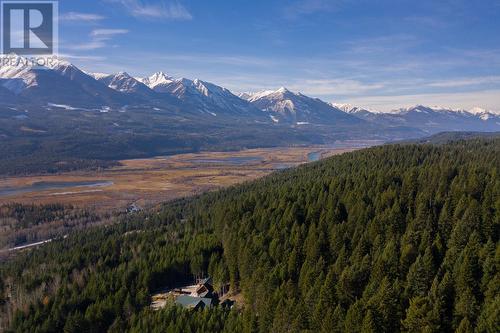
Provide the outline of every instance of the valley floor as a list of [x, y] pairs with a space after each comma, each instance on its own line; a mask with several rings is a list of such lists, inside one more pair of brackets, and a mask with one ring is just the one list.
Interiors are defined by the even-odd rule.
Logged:
[[204, 192], [259, 178], [277, 170], [293, 167], [309, 161], [354, 150], [375, 144], [374, 142], [352, 142], [339, 147], [304, 147], [253, 149], [235, 152], [209, 152], [143, 159], [123, 160], [120, 166], [98, 172], [88, 171], [71, 172], [54, 175], [16, 177], [8, 177], [0, 180], [0, 204], [15, 202], [27, 204], [32, 203], [40, 204], [59, 203], [92, 208], [102, 212], [115, 210], [122, 211], [126, 209], [132, 210], [149, 207], [161, 202]]

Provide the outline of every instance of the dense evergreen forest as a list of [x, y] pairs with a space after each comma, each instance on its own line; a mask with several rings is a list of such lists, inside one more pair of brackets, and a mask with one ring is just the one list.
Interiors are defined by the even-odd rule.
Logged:
[[[274, 174], [263, 179], [224, 190], [166, 204], [157, 211], [126, 216], [118, 224], [86, 230], [18, 256], [0, 267], [1, 324], [7, 332], [295, 332], [500, 332], [500, 250], [499, 241], [500, 209], [500, 139], [476, 139], [443, 145], [395, 145], [371, 148]], [[212, 275], [216, 287], [229, 282], [233, 293], [241, 292], [245, 301], [242, 309], [225, 310], [219, 307], [195, 311], [169, 306], [159, 311], [149, 310], [150, 294], [159, 288], [170, 287], [203, 273]]]

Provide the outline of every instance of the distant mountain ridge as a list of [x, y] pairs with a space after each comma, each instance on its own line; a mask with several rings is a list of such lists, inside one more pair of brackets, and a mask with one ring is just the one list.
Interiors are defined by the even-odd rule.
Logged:
[[248, 102], [238, 97], [225, 88], [201, 80], [175, 79], [159, 71], [148, 78], [135, 78], [125, 72], [110, 74], [85, 72], [68, 62], [56, 58], [47, 66], [32, 66], [28, 59], [12, 55], [2, 56], [10, 61], [2, 61], [0, 68], [0, 95], [2, 99], [0, 103], [6, 105], [18, 104], [44, 107], [49, 104], [63, 104], [73, 108], [104, 107], [119, 108], [124, 106], [159, 107], [170, 109], [176, 109], [183, 108], [187, 114], [201, 113], [214, 116], [250, 117], [249, 121], [262, 121], [271, 123], [262, 113]]
[[134, 77], [125, 72], [110, 74], [84, 72], [69, 62], [55, 58], [45, 66], [32, 65], [24, 58], [13, 55], [3, 56], [0, 68], [0, 105], [13, 106], [21, 108], [42, 108], [51, 109], [53, 105], [64, 105], [67, 110], [75, 109], [124, 110], [128, 108], [140, 108], [146, 110], [162, 110], [177, 121], [202, 121], [208, 125], [252, 123], [300, 128], [329, 127], [331, 133], [346, 131], [361, 132], [370, 137], [415, 137], [445, 131], [500, 131], [500, 114], [478, 108], [470, 110], [458, 110], [419, 105], [400, 109], [390, 113], [383, 113], [350, 105], [330, 103], [282, 88], [254, 93], [244, 93], [236, 95], [226, 88], [198, 79], [174, 78], [162, 72], [157, 72], [148, 77], [142, 78]]
[[220, 113], [233, 116], [254, 116], [261, 120], [263, 119], [263, 114], [256, 109], [248, 102], [240, 98], [227, 89], [214, 84], [197, 79], [193, 80], [181, 78], [180, 79], [162, 80], [162, 82], [147, 80], [142, 81], [150, 82], [150, 88], [158, 93], [171, 95], [186, 103], [190, 106], [198, 108], [201, 111], [216, 116]]
[[248, 94], [244, 96], [248, 101], [261, 110], [269, 114], [273, 121], [279, 123], [286, 123], [294, 125], [325, 125], [329, 124], [342, 125], [360, 125], [364, 122], [319, 99], [306, 96], [300, 93], [295, 93], [284, 87], [282, 87], [275, 91], [265, 91], [253, 94]]
[[374, 112], [366, 109], [347, 105], [343, 105], [334, 104], [341, 108], [346, 112], [362, 119], [385, 126], [411, 126], [422, 130], [431, 134], [446, 131], [500, 131], [500, 113], [479, 108], [474, 108], [470, 110], [461, 110], [439, 107], [432, 107], [420, 105], [395, 110], [389, 113]]
[[[39, 66], [22, 57], [2, 56], [2, 64], [0, 67], [0, 72], [1, 86], [9, 91], [16, 96], [17, 100], [27, 104], [43, 105], [50, 102], [54, 103], [73, 104], [80, 106], [97, 105], [121, 105], [130, 103], [132, 99], [126, 98], [115, 91], [102, 84], [89, 75], [72, 64], [68, 62], [56, 59], [47, 66]], [[11, 100], [2, 100], [2, 103], [9, 104]], [[8, 62], [4, 59], [9, 58]]]

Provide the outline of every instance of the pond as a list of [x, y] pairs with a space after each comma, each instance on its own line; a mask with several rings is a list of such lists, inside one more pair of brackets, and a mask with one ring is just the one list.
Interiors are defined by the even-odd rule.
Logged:
[[321, 158], [321, 151], [316, 151], [318, 152], [314, 152], [308, 153], [307, 157], [309, 162], [319, 161]]

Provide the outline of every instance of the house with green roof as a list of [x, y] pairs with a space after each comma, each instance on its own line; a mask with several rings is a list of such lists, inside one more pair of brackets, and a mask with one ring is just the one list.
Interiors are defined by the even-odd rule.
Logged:
[[214, 302], [212, 298], [199, 297], [187, 295], [180, 295], [175, 299], [175, 304], [182, 306], [185, 308], [192, 309], [198, 309], [209, 308], [213, 306]]

